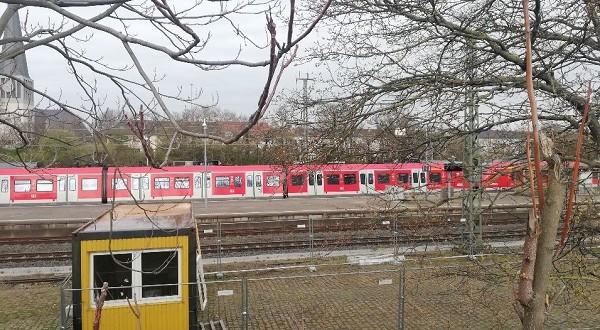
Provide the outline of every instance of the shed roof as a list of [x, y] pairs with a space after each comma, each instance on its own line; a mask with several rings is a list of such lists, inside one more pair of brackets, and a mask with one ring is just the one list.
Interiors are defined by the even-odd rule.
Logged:
[[155, 203], [149, 204], [118, 205], [111, 210], [107, 211], [94, 220], [79, 228], [74, 234], [83, 233], [107, 233], [111, 230], [110, 225], [112, 212], [112, 230], [114, 233], [121, 232], [146, 231], [169, 232], [176, 234], [177, 230], [191, 228], [194, 224], [191, 205], [190, 203]]

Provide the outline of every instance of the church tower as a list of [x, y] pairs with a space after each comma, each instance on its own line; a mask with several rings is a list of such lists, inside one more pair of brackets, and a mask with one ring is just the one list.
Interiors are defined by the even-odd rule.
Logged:
[[[25, 131], [31, 131], [33, 118], [32, 114], [34, 105], [33, 82], [29, 75], [25, 53], [21, 53], [15, 56], [14, 54], [23, 49], [23, 42], [18, 39], [22, 39], [22, 32], [18, 12], [15, 12], [9, 21], [2, 35], [2, 40], [11, 39], [16, 41], [3, 44], [0, 54], [0, 118], [16, 126]], [[15, 131], [7, 125], [0, 123], [0, 144], [10, 144], [19, 141]]]

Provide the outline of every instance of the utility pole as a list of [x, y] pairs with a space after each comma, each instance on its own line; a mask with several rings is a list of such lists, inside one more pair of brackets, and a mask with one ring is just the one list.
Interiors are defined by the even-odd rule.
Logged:
[[301, 75], [299, 72], [299, 76], [295, 81], [302, 81], [303, 85], [303, 109], [301, 115], [301, 121], [303, 125], [303, 150], [306, 150], [308, 143], [308, 90], [307, 85], [308, 87], [308, 81], [314, 81], [314, 78], [309, 78], [309, 74], [307, 72], [305, 77], [301, 77]]
[[[482, 237], [481, 197], [482, 193], [481, 180], [482, 173], [481, 168], [480, 149], [478, 143], [478, 135], [475, 131], [479, 126], [479, 117], [476, 92], [470, 83], [466, 88], [466, 105], [464, 115], [466, 136], [465, 137], [463, 167], [464, 175], [467, 180], [469, 186], [463, 192], [463, 211], [466, 221], [469, 237], [469, 245], [470, 255], [473, 255], [476, 239], [475, 235], [478, 230], [478, 235], [477, 242], [482, 243]], [[471, 49], [467, 49], [466, 63], [467, 80], [472, 81], [474, 77], [474, 61]]]

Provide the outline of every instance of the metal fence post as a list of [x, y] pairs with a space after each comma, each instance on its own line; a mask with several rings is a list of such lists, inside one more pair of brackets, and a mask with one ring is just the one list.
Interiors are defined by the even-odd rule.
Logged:
[[217, 246], [218, 250], [217, 263], [217, 273], [216, 275], [218, 279], [222, 279], [223, 277], [222, 262], [222, 231], [220, 218], [217, 218]]
[[404, 320], [405, 314], [404, 316], [405, 288], [405, 268], [403, 264], [400, 268], [399, 273], [399, 285], [398, 308], [398, 320], [397, 329], [400, 330], [404, 330]]
[[313, 219], [312, 215], [308, 215], [309, 229], [309, 246], [311, 263], [314, 264], [314, 251], [313, 253], [314, 245], [314, 236]]
[[60, 287], [59, 285], [60, 295], [60, 306], [59, 304], [60, 312], [60, 328], [61, 330], [66, 329], [66, 325], [65, 304], [64, 289], [62, 284]]
[[240, 327], [244, 330], [247, 330], [248, 328], [249, 314], [248, 309], [249, 311], [248, 304], [248, 286], [247, 279], [245, 276], [242, 280], [241, 285], [241, 309], [242, 327]]

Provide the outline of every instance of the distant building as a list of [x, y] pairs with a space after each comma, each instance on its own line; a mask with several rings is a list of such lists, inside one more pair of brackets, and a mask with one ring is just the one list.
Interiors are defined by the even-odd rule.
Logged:
[[[22, 50], [24, 46], [22, 41], [4, 43], [2, 46], [2, 55], [10, 58], [0, 63], [0, 117], [5, 123], [0, 124], [0, 143], [7, 145], [11, 145], [19, 143], [19, 139], [15, 128], [11, 128], [10, 125], [14, 125], [17, 129], [30, 132], [32, 123], [32, 110], [34, 106], [33, 80], [30, 78], [25, 54]], [[2, 39], [13, 39], [17, 40], [23, 38], [18, 12], [16, 12], [10, 19], [5, 29]]]

